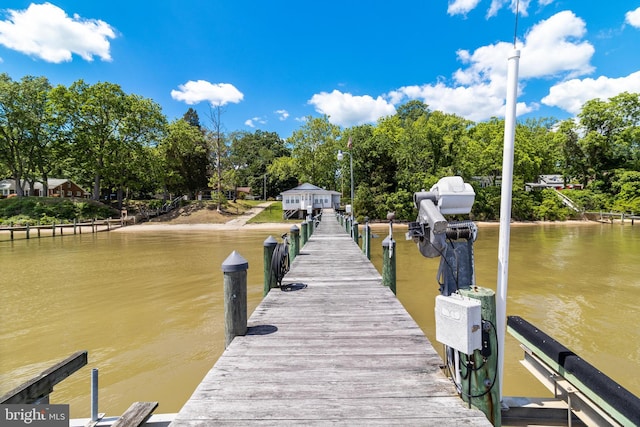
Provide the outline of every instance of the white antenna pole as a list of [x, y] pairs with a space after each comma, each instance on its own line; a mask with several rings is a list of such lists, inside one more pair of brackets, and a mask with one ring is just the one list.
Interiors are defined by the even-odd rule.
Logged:
[[508, 59], [507, 85], [504, 138], [501, 195], [498, 259], [496, 316], [499, 347], [498, 361], [499, 375], [499, 391], [500, 401], [502, 401], [503, 393], [504, 364], [506, 322], [506, 308], [508, 281], [508, 269], [512, 196], [515, 127], [518, 74], [520, 54], [520, 50], [514, 49]]

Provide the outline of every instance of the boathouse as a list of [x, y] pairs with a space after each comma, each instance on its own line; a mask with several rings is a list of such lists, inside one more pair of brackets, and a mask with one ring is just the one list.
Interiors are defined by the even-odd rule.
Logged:
[[308, 183], [304, 183], [292, 189], [280, 193], [282, 197], [283, 217], [287, 219], [294, 217], [303, 218], [310, 208], [315, 215], [324, 208], [332, 208], [337, 209], [340, 204], [340, 193], [336, 191], [327, 190]]

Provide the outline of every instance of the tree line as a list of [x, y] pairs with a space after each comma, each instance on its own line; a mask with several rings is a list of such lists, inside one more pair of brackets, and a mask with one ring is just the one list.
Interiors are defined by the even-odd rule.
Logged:
[[[212, 106], [204, 124], [194, 109], [189, 109], [182, 118], [169, 122], [155, 101], [124, 92], [120, 86], [106, 82], [90, 85], [80, 80], [69, 86], [52, 86], [45, 77], [26, 76], [15, 82], [6, 74], [0, 74], [0, 177], [14, 178], [19, 184], [18, 195], [37, 181], [46, 182], [48, 177], [66, 177], [90, 189], [95, 200], [115, 192], [119, 200], [174, 194], [192, 197], [209, 190], [222, 209], [225, 192], [241, 186], [251, 187], [255, 195], [271, 197], [302, 182], [340, 191], [348, 200], [350, 191], [350, 159], [353, 163], [356, 213], [373, 218], [385, 218], [388, 211], [394, 211], [399, 219], [414, 219], [413, 192], [429, 188], [443, 176], [458, 174], [473, 185], [477, 194], [473, 212], [474, 219], [494, 219], [498, 218], [504, 121], [496, 118], [477, 124], [453, 114], [434, 111], [418, 100], [399, 106], [395, 115], [380, 118], [377, 123], [344, 128], [331, 124], [328, 116], [310, 117], [285, 141], [275, 132], [224, 131], [224, 109]], [[576, 120], [530, 119], [517, 124], [515, 141], [513, 215], [515, 219], [564, 219], [572, 214], [555, 195], [545, 191], [525, 192], [525, 183], [537, 181], [540, 175], [560, 174], [567, 183], [580, 183], [584, 190], [570, 192], [570, 197], [586, 210], [608, 209], [638, 213], [640, 209], [640, 94], [623, 93], [605, 101], [597, 99], [586, 102]], [[338, 150], [349, 151], [340, 162], [337, 157]]]

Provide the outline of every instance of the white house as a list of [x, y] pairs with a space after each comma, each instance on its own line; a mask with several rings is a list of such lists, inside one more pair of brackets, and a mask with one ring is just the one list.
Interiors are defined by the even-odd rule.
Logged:
[[304, 183], [292, 189], [280, 193], [282, 197], [283, 215], [286, 219], [290, 218], [297, 214], [298, 218], [303, 218], [307, 213], [309, 206], [316, 215], [322, 208], [338, 208], [340, 204], [340, 192], [327, 190], [308, 183]]

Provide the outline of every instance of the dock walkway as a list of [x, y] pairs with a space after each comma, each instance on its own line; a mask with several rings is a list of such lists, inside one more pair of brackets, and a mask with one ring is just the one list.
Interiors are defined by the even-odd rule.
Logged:
[[234, 339], [175, 418], [171, 426], [248, 425], [272, 426], [293, 425], [316, 425], [491, 426], [482, 412], [469, 408], [458, 396], [453, 385], [440, 370], [441, 359], [421, 330], [389, 289], [383, 286], [381, 276], [331, 214], [325, 213], [322, 221], [293, 263], [282, 284], [294, 284], [291, 291], [272, 289], [248, 320], [248, 334]]

